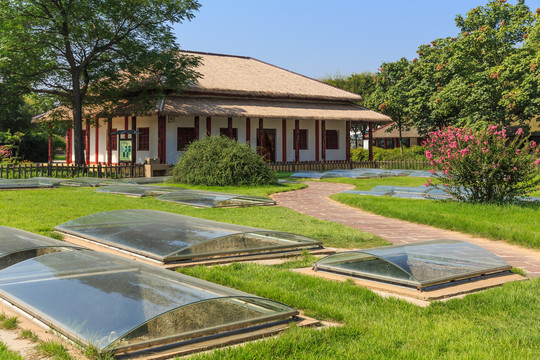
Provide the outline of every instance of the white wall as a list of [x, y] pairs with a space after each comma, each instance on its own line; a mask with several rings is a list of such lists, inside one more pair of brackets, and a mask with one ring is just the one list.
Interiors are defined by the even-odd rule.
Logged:
[[[177, 150], [177, 127], [194, 127], [194, 116], [166, 117], [166, 162], [172, 164], [176, 163], [183, 152]], [[158, 120], [157, 116], [137, 117], [137, 128], [148, 127], [150, 135], [149, 150], [145, 151], [136, 150], [136, 163], [143, 163], [146, 158], [158, 158]], [[315, 120], [300, 120], [299, 128], [307, 130], [308, 138], [308, 148], [300, 151], [300, 161], [315, 161], [316, 157], [315, 153], [316, 141], [319, 141], [319, 160], [322, 160], [321, 123], [319, 120], [319, 139], [315, 139]], [[101, 118], [99, 132], [99, 154], [96, 160], [95, 137], [95, 127], [90, 127], [90, 157], [91, 163], [107, 163], [107, 123]], [[326, 160], [345, 160], [346, 154], [346, 126], [345, 121], [326, 121], [326, 129], [333, 130], [338, 130], [338, 150], [326, 150]], [[276, 129], [276, 142], [275, 153], [277, 162], [282, 162], [282, 119], [270, 118], [264, 118], [263, 123], [264, 129]], [[286, 129], [286, 161], [295, 161], [295, 152], [293, 148], [294, 138], [295, 120], [287, 120]], [[232, 127], [238, 129], [238, 141], [246, 142], [246, 117], [234, 117]], [[218, 136], [221, 128], [228, 128], [228, 117], [211, 117], [211, 135]], [[259, 126], [259, 118], [252, 118], [250, 129], [250, 146], [255, 151], [257, 143], [257, 130]], [[114, 117], [112, 121], [112, 129], [126, 130], [124, 117]], [[206, 116], [199, 116], [199, 138], [206, 136]], [[112, 151], [112, 163], [118, 163], [118, 149]], [[133, 119], [129, 116], [127, 129], [131, 129]], [[74, 162], [74, 141], [72, 141], [72, 159]]]

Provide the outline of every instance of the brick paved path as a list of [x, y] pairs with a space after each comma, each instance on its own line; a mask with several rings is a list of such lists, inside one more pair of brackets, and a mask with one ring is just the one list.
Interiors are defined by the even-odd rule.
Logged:
[[467, 241], [480, 246], [496, 254], [513, 266], [525, 269], [530, 277], [540, 277], [540, 251], [532, 250], [498, 241], [493, 241], [464, 234], [458, 232], [440, 229], [425, 225], [417, 224], [373, 214], [341, 204], [328, 198], [332, 194], [355, 187], [348, 184], [318, 182], [306, 182], [308, 188], [290, 192], [278, 193], [272, 196], [280, 205], [310, 216], [329, 221], [337, 222], [353, 228], [379, 236], [394, 244], [398, 244], [437, 239], [455, 239]]

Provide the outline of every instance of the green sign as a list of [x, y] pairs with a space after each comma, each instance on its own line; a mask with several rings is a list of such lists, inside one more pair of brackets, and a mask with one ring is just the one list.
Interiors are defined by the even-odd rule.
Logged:
[[119, 142], [119, 162], [127, 162], [131, 163], [132, 161], [133, 154], [132, 143], [132, 139], [120, 139]]

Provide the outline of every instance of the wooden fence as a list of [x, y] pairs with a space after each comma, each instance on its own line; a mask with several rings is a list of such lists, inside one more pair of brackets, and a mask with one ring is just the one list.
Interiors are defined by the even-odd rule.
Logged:
[[322, 171], [338, 169], [372, 168], [383, 169], [394, 169], [417, 170], [429, 170], [432, 168], [429, 162], [425, 161], [409, 161], [405, 160], [403, 161], [336, 161], [316, 162], [302, 162], [296, 163], [292, 162], [280, 163], [269, 163], [268, 166], [274, 171], [292, 172], [303, 171]]
[[36, 177], [71, 178], [76, 177], [118, 178], [133, 177], [144, 177], [144, 165], [137, 164], [133, 165], [114, 165], [110, 166], [104, 165], [70, 165], [63, 163], [40, 163], [35, 164], [0, 165], [0, 179], [22, 179]]

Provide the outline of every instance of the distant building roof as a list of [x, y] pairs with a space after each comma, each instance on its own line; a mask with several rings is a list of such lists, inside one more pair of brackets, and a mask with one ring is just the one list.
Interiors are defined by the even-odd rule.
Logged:
[[[389, 138], [399, 138], [399, 133], [398, 129], [395, 125], [395, 121], [391, 123], [386, 125], [373, 131], [373, 138], [382, 138], [380, 139]], [[420, 138], [423, 137], [419, 135], [417, 129], [413, 127], [405, 128], [402, 132], [402, 138]]]

